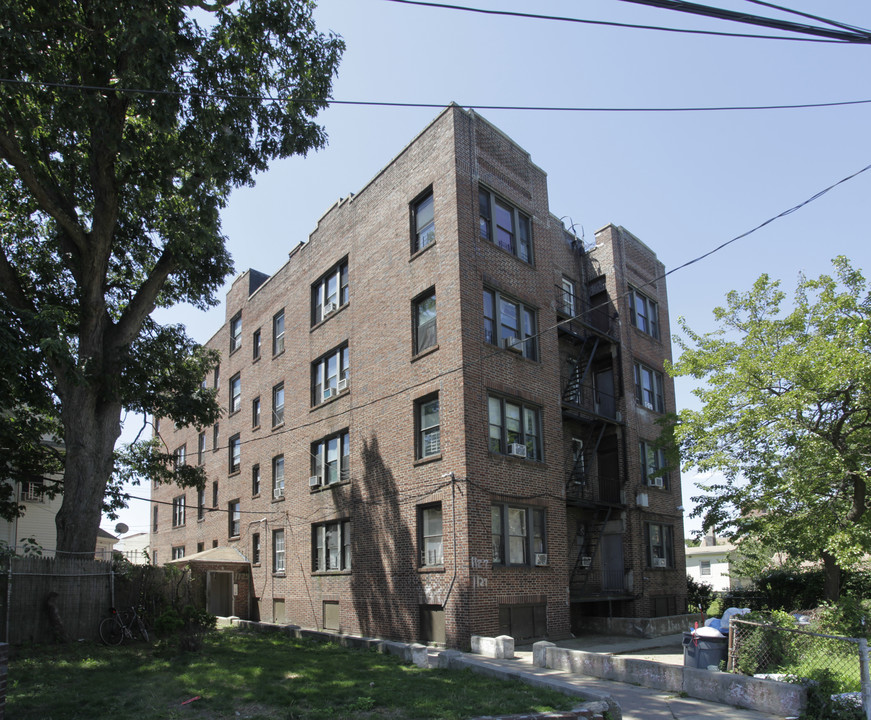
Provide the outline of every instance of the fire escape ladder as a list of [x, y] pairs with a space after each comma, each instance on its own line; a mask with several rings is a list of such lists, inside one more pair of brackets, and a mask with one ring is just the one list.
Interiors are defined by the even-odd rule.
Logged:
[[[596, 336], [591, 337], [587, 336], [584, 340], [575, 361], [574, 367], [563, 393], [563, 401], [581, 404], [582, 400], [582, 388], [590, 373], [591, 367], [601, 339]], [[592, 347], [588, 350], [590, 343]]]
[[583, 595], [589, 581], [593, 564], [598, 553], [601, 537], [612, 512], [612, 508], [608, 507], [601, 522], [597, 523], [591, 531], [590, 536], [579, 550], [570, 580], [570, 586], [577, 587], [579, 594]]

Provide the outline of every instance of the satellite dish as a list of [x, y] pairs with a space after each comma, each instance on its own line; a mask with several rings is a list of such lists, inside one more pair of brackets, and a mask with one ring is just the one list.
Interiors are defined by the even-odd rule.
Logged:
[[128, 525], [124, 523], [117, 523], [114, 529], [116, 533], [121, 534], [128, 533], [129, 529]]

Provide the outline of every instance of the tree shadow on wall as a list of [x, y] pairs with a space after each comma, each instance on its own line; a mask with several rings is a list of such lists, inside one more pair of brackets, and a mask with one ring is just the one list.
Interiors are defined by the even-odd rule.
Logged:
[[352, 520], [353, 550], [351, 584], [352, 597], [363, 635], [390, 638], [409, 642], [417, 640], [419, 606], [422, 590], [415, 560], [414, 503], [407, 493], [400, 493], [393, 474], [386, 466], [380, 453], [377, 436], [363, 442], [362, 457], [362, 478], [352, 486]]

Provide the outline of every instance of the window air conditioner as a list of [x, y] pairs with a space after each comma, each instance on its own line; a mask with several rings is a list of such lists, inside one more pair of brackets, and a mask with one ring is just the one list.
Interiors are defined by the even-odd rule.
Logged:
[[284, 488], [278, 487], [280, 488], [274, 488], [273, 492], [274, 498], [278, 499], [284, 496]]
[[337, 311], [338, 307], [337, 303], [333, 302], [325, 303], [323, 310], [323, 317], [325, 318]]
[[348, 378], [343, 378], [337, 381], [336, 392], [341, 392], [347, 389], [348, 385]]
[[327, 400], [333, 396], [333, 389], [330, 387], [326, 387], [323, 391], [323, 400]]
[[663, 568], [667, 567], [667, 562], [665, 558], [658, 558], [654, 557], [651, 565], [655, 568]]
[[517, 353], [522, 353], [522, 342], [520, 339], [513, 337], [504, 337], [503, 340], [503, 348], [510, 350]]
[[535, 566], [548, 566], [548, 553], [535, 553], [534, 558], [534, 562]]
[[664, 478], [660, 476], [661, 477], [654, 477], [649, 479], [648, 485], [652, 487], [663, 488], [664, 486]]
[[313, 475], [315, 476], [310, 476], [309, 481], [309, 487], [312, 488], [319, 487], [321, 483], [321, 478], [317, 475]]
[[592, 557], [588, 556], [581, 556], [579, 560], [581, 567], [588, 568], [592, 565]]
[[524, 458], [527, 456], [527, 449], [525, 445], [518, 443], [512, 443], [508, 445], [508, 454], [514, 456]]

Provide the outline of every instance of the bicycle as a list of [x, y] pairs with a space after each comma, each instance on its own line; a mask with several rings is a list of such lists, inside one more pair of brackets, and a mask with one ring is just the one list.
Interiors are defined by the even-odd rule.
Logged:
[[119, 645], [126, 639], [133, 640], [138, 635], [147, 643], [149, 639], [147, 630], [143, 621], [138, 614], [134, 606], [130, 610], [120, 613], [114, 608], [110, 608], [111, 616], [101, 621], [99, 628], [99, 633], [102, 640], [106, 645]]

